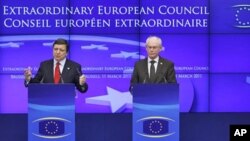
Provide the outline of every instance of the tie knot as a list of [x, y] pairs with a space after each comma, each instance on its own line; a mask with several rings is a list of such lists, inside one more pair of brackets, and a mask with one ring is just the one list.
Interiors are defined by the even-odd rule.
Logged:
[[57, 62], [56, 65], [59, 66], [60, 64], [60, 62]]
[[149, 62], [153, 65], [156, 61], [152, 60]]

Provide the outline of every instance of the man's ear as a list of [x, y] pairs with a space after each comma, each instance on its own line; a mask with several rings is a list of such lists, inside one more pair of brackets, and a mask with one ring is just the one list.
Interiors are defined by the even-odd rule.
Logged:
[[160, 48], [160, 51], [164, 50], [163, 49], [162, 45]]

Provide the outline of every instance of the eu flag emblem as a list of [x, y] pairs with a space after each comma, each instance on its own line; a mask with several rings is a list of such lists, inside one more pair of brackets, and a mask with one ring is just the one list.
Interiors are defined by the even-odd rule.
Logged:
[[54, 136], [63, 135], [65, 131], [64, 130], [64, 122], [59, 120], [43, 120], [39, 122], [39, 134], [47, 136]]
[[168, 133], [168, 122], [167, 120], [159, 119], [149, 119], [144, 121], [143, 122], [143, 133], [149, 135], [162, 135]]
[[242, 4], [238, 5], [234, 5], [233, 7], [235, 8], [235, 17], [236, 27], [241, 28], [250, 28], [250, 22], [249, 17], [250, 5]]

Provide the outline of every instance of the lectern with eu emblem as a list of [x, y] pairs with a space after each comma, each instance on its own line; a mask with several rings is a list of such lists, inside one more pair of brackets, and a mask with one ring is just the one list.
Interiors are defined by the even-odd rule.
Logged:
[[179, 141], [179, 84], [135, 84], [132, 89], [133, 97], [133, 141]]
[[48, 140], [59, 141], [75, 141], [75, 86], [72, 84], [30, 84], [28, 87], [28, 137], [29, 141], [44, 141]]

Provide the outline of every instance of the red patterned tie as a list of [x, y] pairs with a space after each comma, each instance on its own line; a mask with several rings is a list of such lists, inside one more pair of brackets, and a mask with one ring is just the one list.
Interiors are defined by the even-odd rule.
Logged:
[[54, 83], [57, 84], [59, 83], [60, 79], [60, 67], [59, 69], [60, 63], [58, 62], [57, 61], [55, 70], [54, 75]]

